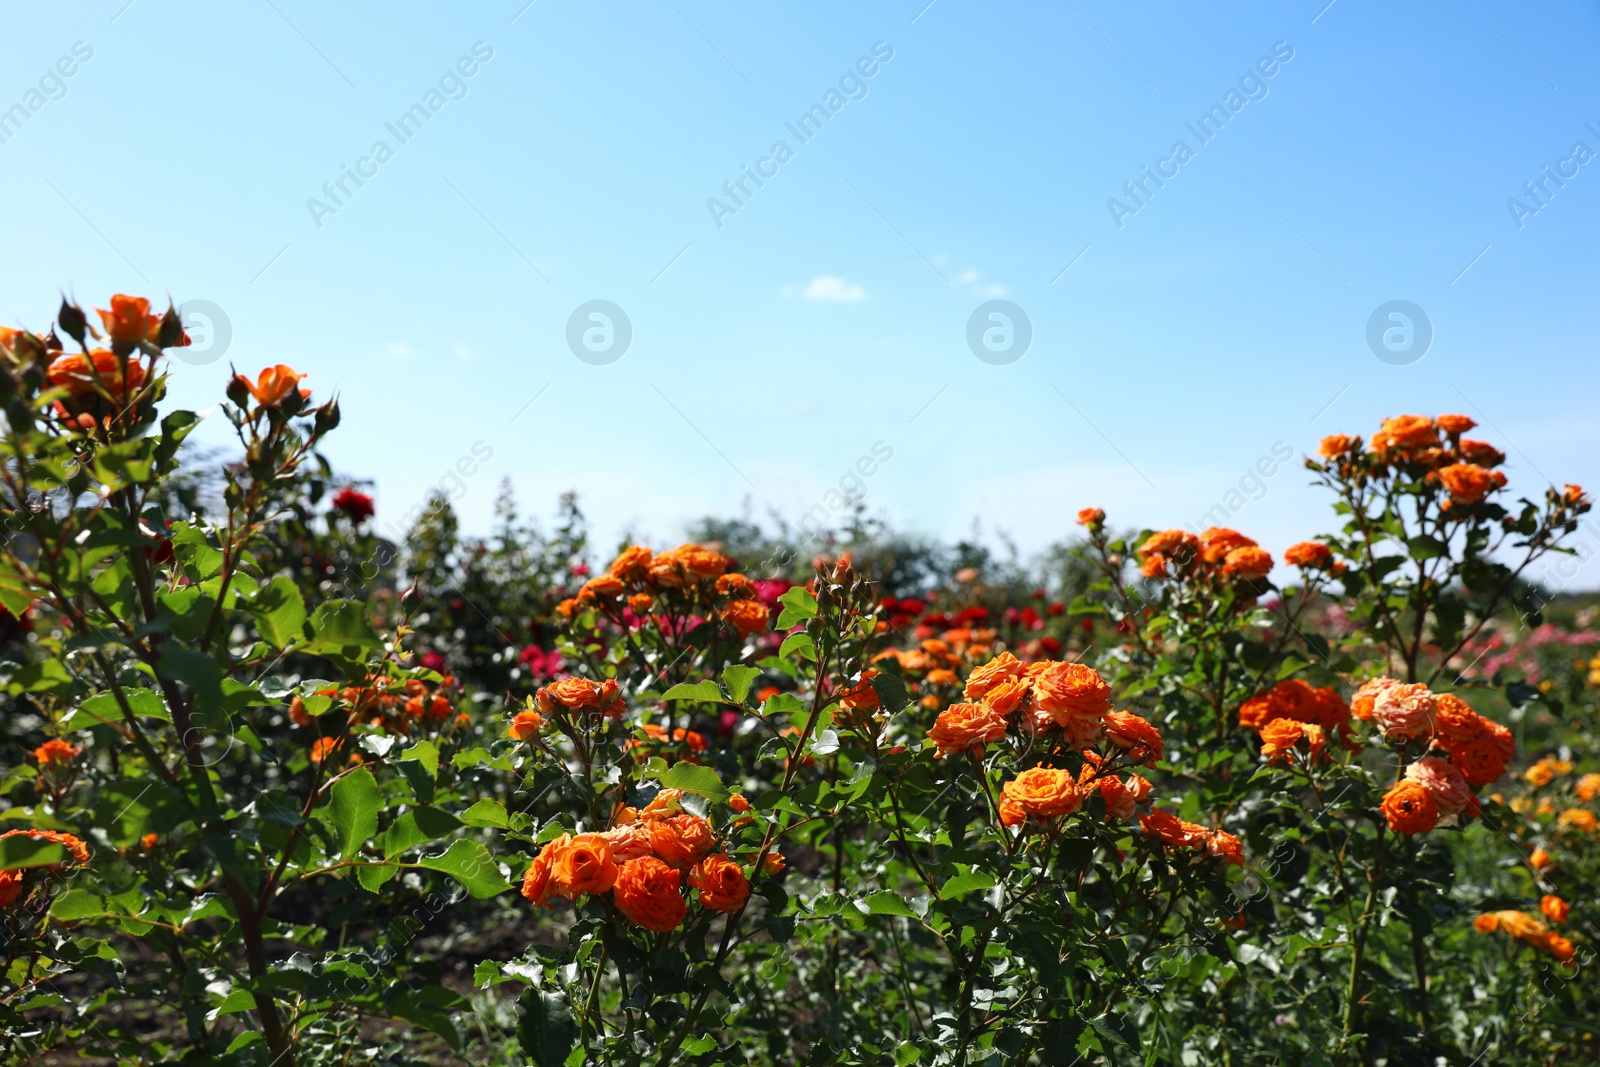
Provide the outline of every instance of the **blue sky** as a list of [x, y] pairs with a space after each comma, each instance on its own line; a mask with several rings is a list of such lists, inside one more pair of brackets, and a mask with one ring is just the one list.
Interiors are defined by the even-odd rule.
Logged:
[[[516, 0], [435, 9], [257, 0], [232, 5], [114, 0], [8, 11], [0, 110], [21, 104], [0, 145], [6, 323], [43, 327], [62, 287], [89, 303], [121, 290], [220, 307], [232, 332], [227, 352], [206, 366], [175, 362], [175, 399], [204, 407], [228, 372], [286, 361], [344, 397], [345, 422], [330, 448], [342, 470], [375, 481], [381, 522], [395, 522], [443, 482], [471, 528], [484, 528], [501, 477], [537, 512], [574, 487], [605, 539], [627, 530], [667, 542], [695, 515], [775, 508], [795, 523], [877, 447], [893, 451], [863, 482], [867, 507], [929, 535], [1006, 532], [1028, 550], [1068, 533], [1077, 508], [1096, 503], [1128, 525], [1189, 525], [1217, 503], [1242, 502], [1230, 521], [1274, 550], [1326, 527], [1331, 515], [1295, 461], [1229, 495], [1263, 456], [1310, 451], [1323, 433], [1370, 430], [1386, 413], [1464, 411], [1509, 452], [1513, 486], [1536, 494], [1550, 481], [1600, 485], [1593, 352], [1600, 162], [1574, 156], [1577, 141], [1600, 153], [1600, 9], [1568, 0], [1532, 9], [1503, 0], [1128, 5], [1102, 0], [984, 5], [958, 0], [737, 7], [692, 0], [596, 4]], [[633, 337], [621, 359], [579, 360], [566, 341], [574, 309], [597, 299], [623, 309]], [[990, 299], [1019, 306], [1033, 334], [1025, 355], [997, 366], [968, 345], [968, 320]], [[1373, 311], [1397, 298], [1422, 308], [1432, 346], [1380, 360], [1366, 340]], [[1569, 174], [1540, 205], [1523, 191], [1547, 167]], [[770, 175], [734, 204], [723, 189], [748, 168]], [[1123, 190], [1149, 167], [1171, 175], [1135, 202]], [[1190, 127], [1217, 104], [1227, 121], [1203, 143]], [[829, 117], [803, 141], [790, 127], [815, 104]]]

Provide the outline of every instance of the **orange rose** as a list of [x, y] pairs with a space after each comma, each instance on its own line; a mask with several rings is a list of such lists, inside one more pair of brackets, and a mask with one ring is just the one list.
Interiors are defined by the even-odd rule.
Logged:
[[1239, 725], [1258, 730], [1277, 717], [1278, 713], [1274, 708], [1270, 693], [1261, 693], [1244, 701], [1239, 710]]
[[1013, 780], [1005, 783], [1002, 788], [1002, 798], [1009, 801], [1026, 815], [1042, 818], [1051, 818], [1073, 814], [1079, 810], [1085, 795], [1070, 771], [1041, 767], [1035, 767], [1022, 772]]
[[1551, 862], [1550, 854], [1543, 848], [1536, 848], [1528, 859], [1531, 867], [1541, 870], [1549, 866]]
[[1167, 576], [1167, 560], [1162, 554], [1151, 554], [1144, 557], [1140, 566], [1140, 572], [1143, 577], [1150, 579], [1159, 579]]
[[258, 402], [265, 405], [275, 406], [297, 391], [302, 400], [311, 396], [309, 389], [298, 388], [298, 383], [307, 375], [299, 373], [286, 365], [279, 364], [260, 371], [256, 382], [252, 383], [245, 375], [236, 375], [236, 380], [241, 383]]
[[770, 625], [770, 613], [768, 607], [755, 598], [735, 598], [722, 611], [722, 618], [743, 637], [767, 632]]
[[1211, 527], [1202, 532], [1199, 538], [1202, 559], [1207, 563], [1215, 565], [1224, 561], [1229, 554], [1236, 549], [1256, 546], [1256, 541], [1231, 528]]
[[23, 869], [0, 869], [0, 908], [9, 907], [21, 896], [23, 873]]
[[1289, 755], [1304, 735], [1304, 725], [1296, 720], [1284, 718], [1269, 721], [1260, 728], [1260, 737], [1262, 741], [1261, 753], [1271, 762], [1279, 761], [1289, 762]]
[[1460, 462], [1444, 467], [1435, 472], [1436, 479], [1449, 491], [1452, 505], [1470, 505], [1479, 503], [1495, 484], [1493, 473], [1474, 463]]
[[1028, 695], [1031, 688], [1027, 678], [1012, 678], [991, 689], [983, 700], [1001, 716], [1006, 716], [1016, 709]]
[[1165, 557], [1177, 557], [1180, 562], [1193, 555], [1200, 543], [1194, 535], [1180, 529], [1169, 529], [1151, 534], [1136, 550], [1139, 555], [1159, 555]]
[[1475, 464], [1485, 468], [1493, 468], [1505, 462], [1505, 453], [1486, 442], [1467, 439], [1463, 439], [1458, 444], [1457, 453], [1462, 461]]
[[1225, 557], [1224, 572], [1232, 576], [1253, 580], [1257, 580], [1267, 577], [1274, 565], [1273, 557], [1266, 550], [1253, 546], [1245, 546], [1230, 550]]
[[1319, 443], [1319, 453], [1325, 458], [1331, 459], [1346, 454], [1359, 446], [1359, 438], [1341, 434], [1325, 436]]
[[1162, 758], [1164, 749], [1162, 736], [1156, 727], [1140, 716], [1123, 711], [1112, 711], [1106, 714], [1104, 730], [1106, 739], [1117, 748], [1127, 751], [1134, 762], [1141, 762], [1147, 767], [1153, 767]]
[[144, 366], [135, 358], [128, 359], [126, 365], [126, 384], [123, 379], [123, 360], [109, 349], [94, 349], [86, 356], [82, 354], [62, 355], [51, 362], [46, 371], [47, 378], [52, 386], [65, 389], [75, 398], [95, 394], [102, 384], [112, 395], [124, 397], [139, 389], [145, 380]]
[[154, 340], [158, 335], [162, 316], [149, 314], [150, 302], [146, 298], [117, 294], [111, 298], [112, 309], [96, 309], [105, 331], [112, 341], [133, 344], [147, 340]]
[[314, 764], [319, 764], [331, 754], [335, 753], [341, 744], [343, 739], [338, 737], [328, 737], [324, 736], [317, 739], [312, 745], [309, 756], [310, 762]]
[[1574, 830], [1585, 833], [1594, 833], [1600, 829], [1600, 820], [1593, 812], [1578, 807], [1561, 812], [1557, 819], [1558, 825], [1562, 830]]
[[981, 700], [994, 688], [1012, 679], [1022, 677], [1023, 665], [1010, 652], [1001, 652], [998, 656], [973, 670], [967, 680], [963, 694], [970, 700]]
[[1453, 694], [1437, 694], [1435, 700], [1435, 730], [1439, 740], [1446, 745], [1463, 743], [1469, 741], [1483, 733], [1482, 719], [1465, 701]]
[[1427, 832], [1438, 823], [1439, 813], [1432, 795], [1428, 789], [1419, 783], [1411, 780], [1402, 780], [1385, 795], [1380, 806], [1391, 830], [1408, 835]]
[[1004, 715], [985, 703], [956, 703], [941, 712], [927, 736], [936, 743], [938, 756], [943, 757], [968, 751], [982, 752], [984, 744], [1001, 741], [1006, 734], [1006, 723]]
[[1383, 420], [1382, 432], [1392, 446], [1404, 450], [1416, 450], [1435, 444], [1437, 440], [1437, 434], [1432, 420], [1422, 416], [1410, 415], [1403, 415]]
[[748, 589], [750, 585], [749, 577], [741, 573], [728, 573], [717, 578], [714, 587], [717, 594], [726, 595]]
[[1226, 863], [1237, 866], [1243, 866], [1242, 843], [1238, 837], [1223, 831], [1215, 830], [1210, 832], [1205, 842], [1206, 852], [1213, 857], [1223, 859]]
[[1139, 815], [1140, 827], [1145, 834], [1155, 837], [1167, 845], [1177, 847], [1204, 847], [1213, 835], [1207, 827], [1185, 821], [1167, 812], [1153, 810]]
[[82, 748], [58, 739], [50, 739], [34, 750], [34, 757], [41, 765], [52, 764], [68, 765], [81, 754]]
[[1075, 716], [1099, 716], [1110, 709], [1111, 688], [1096, 670], [1082, 663], [1051, 661], [1034, 665], [1030, 670], [1037, 708], [1049, 713], [1058, 724], [1064, 725]]
[[1079, 510], [1077, 517], [1077, 524], [1087, 527], [1092, 528], [1103, 524], [1105, 517], [1105, 513], [1103, 509], [1096, 507], [1090, 507]]
[[1497, 932], [1499, 925], [1499, 919], [1497, 913], [1485, 913], [1477, 917], [1474, 921], [1474, 926], [1477, 931], [1487, 934]]
[[1560, 897], [1546, 894], [1541, 898], [1540, 909], [1544, 916], [1557, 924], [1565, 924], [1570, 910], [1570, 905]]
[[1469, 431], [1477, 426], [1476, 422], [1469, 417], [1458, 414], [1445, 414], [1437, 417], [1435, 421], [1438, 427], [1448, 434], [1455, 435]]
[[737, 912], [744, 906], [750, 891], [749, 883], [739, 864], [719, 853], [703, 858], [689, 873], [688, 884], [699, 891], [700, 902], [708, 908], [730, 914]]
[[681, 873], [655, 857], [644, 857], [624, 863], [617, 874], [612, 897], [619, 910], [635, 925], [656, 932], [668, 932], [682, 924], [687, 912], [686, 903], [680, 891]]
[[634, 545], [624, 549], [608, 568], [610, 574], [624, 581], [635, 581], [643, 579], [648, 573], [653, 556], [652, 550], [644, 546]]
[[507, 735], [518, 741], [525, 741], [537, 735], [543, 724], [543, 719], [537, 711], [521, 711], [515, 715], [507, 731]]
[[1293, 544], [1284, 551], [1284, 560], [1286, 564], [1304, 569], [1325, 569], [1332, 561], [1332, 554], [1328, 546], [1320, 542], [1304, 541]]
[[710, 852], [714, 841], [711, 825], [702, 817], [688, 812], [648, 821], [651, 847], [658, 857], [675, 867], [685, 869], [691, 867]]
[[1507, 759], [1501, 747], [1486, 732], [1465, 741], [1456, 741], [1446, 737], [1441, 739], [1454, 764], [1460, 769], [1467, 782], [1475, 787], [1492, 783], [1504, 773]]
[[585, 582], [580, 591], [580, 597], [612, 599], [619, 595], [624, 589], [624, 584], [620, 579], [609, 573], [605, 573], [594, 577]]
[[575, 836], [564, 835], [552, 844], [554, 848], [549, 877], [556, 893], [570, 899], [583, 895], [599, 894], [610, 890], [617, 878], [618, 868], [613, 858], [610, 841], [602, 834], [588, 833]]

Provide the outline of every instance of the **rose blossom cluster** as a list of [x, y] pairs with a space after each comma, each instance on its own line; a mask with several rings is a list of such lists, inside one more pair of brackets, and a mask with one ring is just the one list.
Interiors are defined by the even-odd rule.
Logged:
[[[597, 833], [565, 834], [546, 844], [529, 866], [520, 891], [534, 905], [547, 906], [552, 899], [610, 895], [612, 904], [634, 925], [656, 932], [667, 932], [682, 926], [688, 910], [687, 889], [696, 890], [701, 907], [729, 914], [741, 911], [751, 891], [744, 867], [724, 851], [716, 851], [717, 837], [708, 819], [683, 809], [681, 790], [662, 789], [642, 810], [620, 805], [613, 816], [611, 829]], [[768, 874], [781, 870], [784, 861], [778, 852], [769, 852], [764, 862]], [[728, 803], [735, 813], [749, 810], [749, 803], [735, 793]]]
[[[1448, 495], [1440, 509], [1454, 519], [1470, 519], [1491, 494], [1506, 486], [1505, 473], [1495, 469], [1505, 461], [1505, 454], [1488, 443], [1461, 436], [1478, 425], [1469, 416], [1448, 413], [1432, 419], [1418, 415], [1402, 415], [1385, 419], [1364, 450], [1360, 436], [1338, 434], [1323, 438], [1318, 450], [1325, 463], [1349, 477], [1361, 474], [1383, 477], [1392, 469], [1406, 470], [1443, 489]], [[1561, 491], [1550, 489], [1551, 501], [1581, 513], [1589, 510], [1589, 502], [1580, 486], [1568, 485]]]
[[1252, 539], [1235, 530], [1212, 526], [1198, 536], [1181, 529], [1169, 529], [1151, 534], [1136, 550], [1143, 576], [1151, 579], [1175, 576], [1186, 578], [1215, 578], [1261, 581], [1270, 573], [1274, 565], [1273, 557]]
[[[50, 842], [63, 846], [71, 856], [69, 863], [84, 864], [89, 862], [90, 854], [86, 844], [80, 839], [69, 833], [48, 830], [28, 829], [13, 829], [0, 834], [0, 838], [24, 837], [37, 841]], [[67, 864], [56, 864], [30, 868], [0, 869], [0, 908], [11, 906], [22, 896], [26, 877], [31, 873], [53, 873], [62, 869]]]
[[1323, 756], [1331, 733], [1347, 734], [1351, 709], [1332, 687], [1313, 687], [1302, 679], [1292, 678], [1277, 683], [1271, 690], [1252, 696], [1242, 704], [1239, 711], [1239, 725], [1256, 730], [1262, 742], [1261, 752], [1270, 762], [1289, 761], [1298, 744], [1304, 740], [1312, 760]]
[[981, 754], [986, 745], [1004, 740], [1012, 727], [1035, 738], [1058, 739], [1083, 759], [1079, 771], [1040, 765], [1021, 771], [1001, 786], [998, 819], [1006, 827], [1056, 829], [1058, 820], [1077, 813], [1094, 793], [1102, 798], [1107, 819], [1121, 822], [1139, 815], [1142, 829], [1168, 844], [1197, 847], [1242, 864], [1239, 839], [1158, 812], [1138, 813], [1151, 799], [1152, 783], [1136, 773], [1119, 779], [1115, 771], [1132, 765], [1154, 766], [1163, 757], [1164, 743], [1158, 728], [1137, 714], [1112, 710], [1111, 688], [1097, 671], [1081, 663], [1046, 661], [1024, 664], [1004, 651], [972, 672], [963, 691], [968, 700], [954, 704], [942, 711], [928, 735], [941, 758], [964, 753]]
[[[1499, 931], [1549, 954], [1561, 963], [1570, 964], [1576, 954], [1571, 940], [1554, 932], [1541, 920], [1521, 910], [1503, 910], [1483, 914], [1474, 920], [1474, 926], [1480, 933], [1489, 934]], [[1541, 910], [1545, 916], [1558, 923], [1564, 923], [1569, 909], [1566, 902], [1552, 895], [1546, 895], [1541, 902]]]
[[657, 611], [663, 599], [682, 596], [713, 611], [742, 638], [769, 632], [774, 583], [756, 581], [734, 570], [735, 560], [719, 551], [699, 544], [687, 544], [660, 553], [639, 545], [628, 546], [603, 573], [587, 580], [576, 596], [558, 603], [557, 612], [569, 620], [580, 610], [595, 609], [619, 626], [634, 627]]
[[1426, 686], [1385, 677], [1369, 681], [1359, 688], [1350, 703], [1353, 716], [1373, 723], [1390, 743], [1424, 742], [1427, 754], [1407, 765], [1403, 779], [1384, 796], [1381, 808], [1392, 830], [1408, 834], [1428, 832], [1444, 817], [1473, 818], [1479, 813], [1479, 802], [1474, 790], [1498, 779], [1515, 753], [1514, 739], [1508, 728], [1476, 713], [1464, 700], [1452, 694], [1434, 694]]

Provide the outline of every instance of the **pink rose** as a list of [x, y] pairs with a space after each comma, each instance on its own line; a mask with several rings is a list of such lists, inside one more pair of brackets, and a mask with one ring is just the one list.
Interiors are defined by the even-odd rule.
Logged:
[[1396, 685], [1382, 689], [1375, 695], [1373, 705], [1373, 720], [1388, 739], [1399, 741], [1419, 740], [1427, 737], [1432, 731], [1436, 705], [1435, 697], [1424, 685], [1412, 683]]
[[1471, 789], [1460, 770], [1451, 761], [1435, 756], [1428, 756], [1411, 763], [1406, 769], [1405, 778], [1421, 785], [1427, 790], [1441, 815], [1454, 815], [1465, 809], [1472, 799]]

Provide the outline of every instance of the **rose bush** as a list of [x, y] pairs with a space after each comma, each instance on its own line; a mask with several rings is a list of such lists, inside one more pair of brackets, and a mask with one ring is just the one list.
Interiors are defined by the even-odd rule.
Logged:
[[809, 566], [744, 527], [665, 550], [632, 543], [593, 561], [574, 500], [551, 535], [520, 521], [507, 495], [492, 539], [462, 539], [446, 504], [428, 507], [402, 546], [376, 535], [372, 495], [336, 476], [322, 451], [340, 406], [286, 364], [230, 378], [221, 409], [239, 444], [207, 495], [183, 467], [197, 414], [165, 411], [164, 352], [186, 342], [178, 315], [120, 295], [94, 318], [66, 302], [49, 332], [0, 331], [5, 543], [0, 558], [0, 679], [8, 699], [0, 764], [0, 1049], [6, 1062], [635, 1064], [714, 1063], [1571, 1063], [1595, 1058], [1594, 889], [1600, 876], [1599, 636], [1579, 609], [1526, 581], [1529, 566], [1565, 546], [1590, 504], [1574, 485], [1514, 501], [1497, 451], [1464, 415], [1397, 416], [1370, 437], [1328, 437], [1306, 467], [1333, 502], [1337, 529], [1274, 553], [1235, 529], [1116, 531], [1101, 508], [1080, 511], [1078, 539], [1034, 572], [963, 545], [948, 553], [897, 541], [861, 522]]

